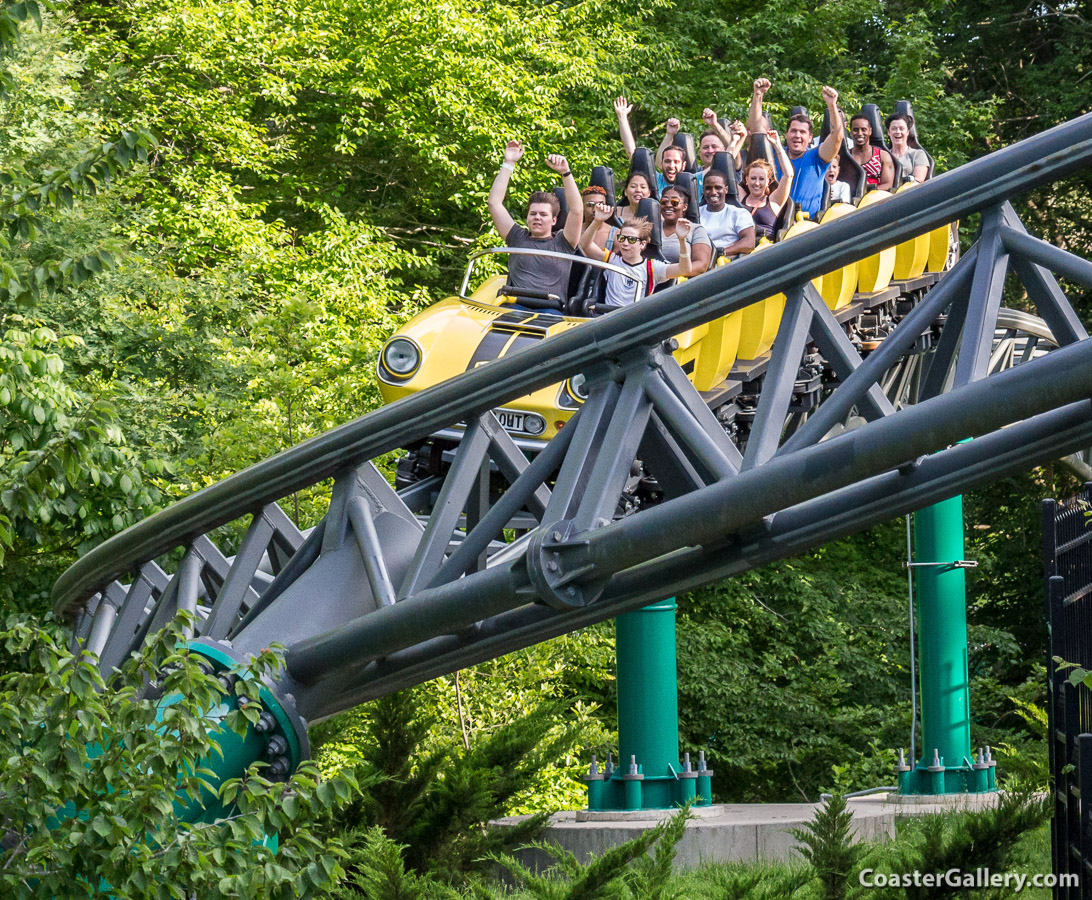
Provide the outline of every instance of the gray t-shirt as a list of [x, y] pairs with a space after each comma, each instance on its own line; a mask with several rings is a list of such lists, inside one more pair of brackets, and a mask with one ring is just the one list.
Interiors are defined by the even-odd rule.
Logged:
[[[567, 294], [571, 262], [550, 258], [520, 255], [511, 255], [508, 260], [508, 285], [515, 288], [527, 288], [545, 291], [557, 295], [564, 303]], [[514, 223], [506, 238], [507, 247], [538, 249], [573, 254], [574, 248], [565, 237], [563, 231], [557, 231], [548, 239], [533, 239], [525, 227]]]
[[896, 159], [900, 167], [902, 176], [908, 176], [912, 174], [914, 168], [918, 166], [925, 166], [928, 170], [929, 162], [928, 157], [924, 150], [917, 148], [908, 148], [907, 152]]
[[[668, 263], [678, 263], [680, 258], [679, 253], [679, 245], [677, 233], [673, 232], [672, 234], [663, 236], [660, 250], [663, 257]], [[703, 244], [712, 248], [712, 243], [703, 225], [691, 223], [691, 231], [686, 243], [692, 247], [696, 244]]]

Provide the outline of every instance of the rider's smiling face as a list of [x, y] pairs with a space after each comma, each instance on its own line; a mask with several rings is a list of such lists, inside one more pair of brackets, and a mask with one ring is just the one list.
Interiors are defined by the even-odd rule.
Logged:
[[726, 148], [720, 138], [715, 135], [707, 135], [701, 139], [700, 148], [700, 156], [704, 166], [708, 167], [712, 164], [715, 153], [725, 151]]
[[668, 182], [673, 182], [679, 172], [681, 172], [685, 164], [685, 157], [683, 151], [676, 147], [671, 147], [664, 151], [662, 158], [662, 167], [665, 178]]

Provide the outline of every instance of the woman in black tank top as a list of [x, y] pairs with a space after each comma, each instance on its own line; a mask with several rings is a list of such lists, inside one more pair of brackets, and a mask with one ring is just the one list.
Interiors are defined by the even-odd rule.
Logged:
[[793, 176], [793, 168], [776, 131], [770, 130], [767, 134], [778, 155], [778, 159], [782, 174], [780, 180], [776, 179], [773, 167], [765, 159], [756, 159], [748, 163], [743, 172], [743, 182], [745, 192], [742, 202], [754, 219], [756, 239], [765, 238], [771, 242], [776, 240], [775, 227], [778, 215], [789, 198]]

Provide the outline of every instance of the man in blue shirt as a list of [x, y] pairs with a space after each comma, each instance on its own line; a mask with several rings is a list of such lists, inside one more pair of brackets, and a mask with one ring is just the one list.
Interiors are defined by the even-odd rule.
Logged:
[[[822, 89], [822, 98], [828, 109], [833, 126], [831, 132], [822, 143], [812, 147], [813, 129], [812, 122], [807, 115], [799, 114], [791, 117], [785, 136], [785, 150], [795, 169], [791, 195], [798, 209], [807, 212], [813, 220], [821, 208], [824, 185], [824, 176], [830, 163], [838, 153], [844, 138], [844, 126], [837, 106], [838, 92], [831, 87], [825, 85]], [[766, 133], [766, 120], [762, 113], [762, 100], [771, 83], [767, 78], [755, 80], [747, 127], [749, 133]]]

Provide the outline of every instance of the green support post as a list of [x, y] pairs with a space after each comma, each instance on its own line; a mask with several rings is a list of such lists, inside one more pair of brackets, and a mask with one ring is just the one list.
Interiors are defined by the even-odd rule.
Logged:
[[[589, 789], [589, 809], [670, 809], [701, 793], [688, 758], [680, 764], [678, 729], [677, 665], [676, 657], [675, 600], [670, 598], [634, 612], [622, 614], [615, 620], [618, 693], [619, 763], [615, 769], [600, 774], [595, 761], [587, 778]], [[704, 805], [708, 805], [710, 792], [706, 785]]]
[[971, 749], [964, 551], [962, 496], [957, 496], [914, 513], [916, 596], [922, 732], [921, 754], [913, 768], [899, 772], [900, 794], [931, 794], [975, 793], [990, 789], [982, 773], [989, 749], [975, 761]]

